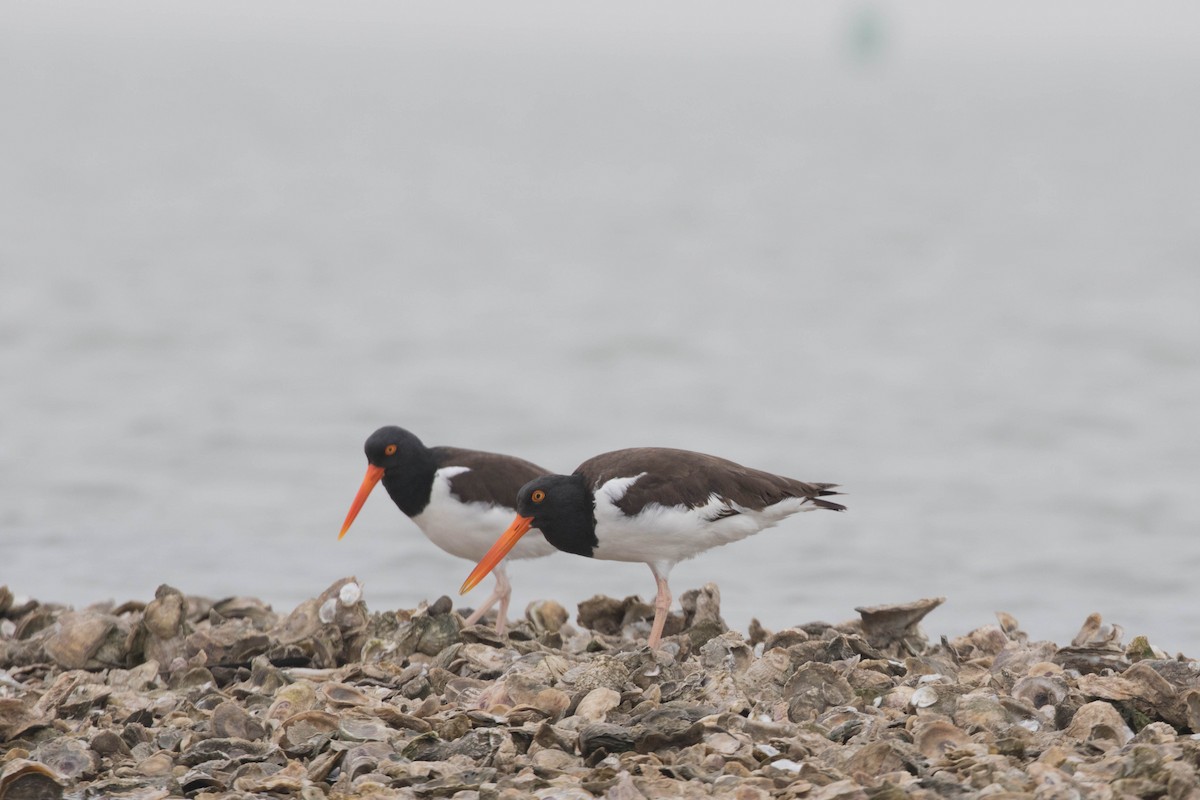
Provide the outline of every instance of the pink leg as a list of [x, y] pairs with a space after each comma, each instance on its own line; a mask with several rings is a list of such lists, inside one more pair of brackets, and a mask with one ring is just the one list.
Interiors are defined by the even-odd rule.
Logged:
[[499, 636], [504, 636], [507, 624], [507, 614], [511, 597], [512, 589], [505, 572], [502, 570], [497, 576], [499, 597], [498, 610], [496, 624], [496, 631]]
[[648, 644], [651, 649], [657, 648], [660, 641], [672, 600], [672, 596], [669, 589], [667, 578], [669, 567], [665, 568], [650, 565], [657, 584], [657, 593], [655, 603], [655, 616]]
[[478, 623], [493, 606], [499, 603], [496, 630], [499, 635], [504, 635], [507, 624], [507, 612], [511, 595], [511, 587], [502, 562], [493, 571], [496, 581], [496, 587], [492, 594], [465, 620], [465, 625], [470, 626]]

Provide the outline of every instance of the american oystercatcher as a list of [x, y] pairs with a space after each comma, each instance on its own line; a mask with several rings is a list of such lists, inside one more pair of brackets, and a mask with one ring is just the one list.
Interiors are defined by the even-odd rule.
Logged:
[[822, 498], [838, 494], [831, 483], [807, 483], [749, 468], [715, 456], [668, 448], [633, 448], [606, 453], [583, 462], [572, 475], [543, 475], [523, 485], [517, 497], [517, 516], [463, 584], [461, 593], [471, 590], [532, 529], [540, 530], [548, 542], [560, 550], [599, 559], [647, 563], [657, 582], [656, 613], [648, 644], [653, 648], [659, 643], [672, 598], [667, 581], [672, 566], [711, 548], [748, 537], [798, 512], [822, 509], [841, 511], [846, 507]]
[[[391, 425], [376, 430], [363, 445], [369, 467], [339, 534], [339, 540], [346, 534], [373, 488], [380, 481], [401, 511], [409, 517], [434, 544], [452, 555], [476, 561], [487, 553], [497, 531], [513, 517], [515, 499], [520, 488], [532, 479], [550, 474], [548, 470], [516, 457], [451, 447], [426, 447], [413, 433]], [[469, 625], [476, 624], [493, 605], [499, 603], [496, 631], [504, 633], [511, 590], [504, 564], [495, 564], [496, 590], [465, 622]], [[540, 534], [521, 541], [511, 554], [514, 559], [547, 556], [555, 550]]]

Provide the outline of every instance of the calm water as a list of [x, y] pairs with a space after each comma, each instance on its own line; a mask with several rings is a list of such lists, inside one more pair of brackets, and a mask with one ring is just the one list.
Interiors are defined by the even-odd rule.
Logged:
[[[1010, 611], [1036, 636], [1066, 641], [1093, 610], [1168, 649], [1200, 654], [1200, 401], [1200, 103], [1195, 12], [1182, 5], [1160, 18], [1108, 4], [1108, 14], [1042, 20], [1034, 6], [945, 21], [946, 5], [912, 6], [762, 6], [759, 17], [624, 8], [638, 21], [631, 32], [611, 8], [588, 20], [550, 6], [523, 6], [529, 17], [478, 6], [462, 19], [402, 6], [350, 6], [346, 12], [264, 5], [71, 7], [10, 3], [0, 14], [0, 576], [18, 594], [74, 603], [149, 597], [161, 581], [201, 595], [260, 595], [285, 610], [347, 573], [360, 577], [372, 608], [405, 606], [455, 590], [472, 566], [434, 549], [380, 491], [342, 543], [335, 536], [364, 470], [361, 442], [379, 424], [404, 424], [429, 442], [511, 452], [565, 472], [597, 452], [633, 445], [686, 446], [805, 479], [844, 483], [849, 514], [810, 514], [675, 569], [675, 592], [717, 580], [731, 624], [850, 619], [855, 606], [947, 595], [926, 629], [956, 635]], [[558, 556], [512, 566], [516, 609], [541, 596], [572, 603], [596, 593], [653, 595], [648, 568]]]

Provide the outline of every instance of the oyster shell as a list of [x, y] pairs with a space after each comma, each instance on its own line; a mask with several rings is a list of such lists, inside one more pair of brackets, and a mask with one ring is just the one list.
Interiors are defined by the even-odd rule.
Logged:
[[267, 733], [267, 728], [262, 722], [254, 717], [238, 704], [231, 701], [224, 701], [215, 708], [210, 719], [210, 726], [213, 735], [219, 738], [237, 738], [249, 740], [255, 740], [265, 737]]
[[592, 723], [582, 727], [579, 732], [579, 747], [581, 753], [586, 760], [601, 750], [606, 753], [616, 753], [625, 752], [633, 749], [634, 737], [625, 727], [606, 723]]
[[317, 697], [315, 689], [312, 684], [306, 681], [300, 681], [281, 688], [275, 695], [266, 715], [267, 720], [281, 722], [296, 714], [313, 709], [317, 704]]
[[[117, 620], [107, 615], [93, 612], [67, 612], [58, 617], [49, 636], [46, 638], [44, 646], [46, 654], [60, 666], [68, 670], [85, 668], [105, 643], [110, 633], [117, 629]], [[113, 666], [122, 666], [120, 662]]]
[[859, 607], [855, 609], [861, 616], [863, 632], [869, 644], [878, 648], [885, 648], [898, 644], [910, 650], [919, 648], [923, 638], [916, 627], [928, 613], [946, 601], [944, 597], [936, 597], [902, 604]]
[[1093, 701], [1079, 708], [1065, 732], [1067, 736], [1093, 745], [1103, 750], [1108, 750], [1123, 746], [1133, 737], [1133, 733], [1119, 713], [1109, 703], [1102, 701]]
[[320, 751], [339, 730], [340, 720], [338, 716], [324, 711], [311, 710], [301, 712], [286, 719], [280, 726], [277, 736], [279, 746], [286, 753], [292, 757], [310, 755]]
[[234, 788], [241, 792], [282, 794], [295, 796], [311, 783], [304, 765], [297, 761], [292, 761], [281, 769], [270, 771], [262, 770], [261, 774], [248, 773], [239, 776], [233, 781]]
[[852, 688], [846, 679], [830, 665], [817, 663], [809, 663], [799, 668], [788, 681], [784, 688], [784, 695], [790, 698], [787, 708], [787, 718], [795, 723], [815, 719], [817, 715], [832, 706], [843, 705], [852, 702], [855, 696]]
[[1059, 676], [1028, 675], [1016, 682], [1011, 691], [1011, 696], [1038, 710], [1048, 709], [1048, 717], [1053, 718], [1055, 708], [1065, 700], [1068, 694], [1068, 686], [1066, 680]]
[[92, 750], [87, 742], [77, 739], [64, 736], [43, 741], [35, 748], [32, 757], [48, 767], [57, 775], [72, 781], [91, 778], [99, 771], [100, 761], [98, 754]]
[[341, 763], [341, 769], [352, 781], [360, 776], [373, 772], [383, 763], [395, 756], [395, 751], [389, 743], [382, 741], [369, 741], [351, 748], [344, 753]]
[[599, 687], [603, 687], [620, 691], [630, 679], [630, 670], [622, 661], [612, 656], [601, 655], [570, 670], [563, 675], [563, 680], [573, 685], [576, 691], [587, 691]]
[[414, 617], [407, 625], [402, 627], [400, 638], [400, 652], [407, 654], [418, 653], [436, 657], [449, 647], [462, 642], [461, 631], [462, 626], [457, 616], [451, 613], [435, 616], [426, 615]]
[[187, 601], [181, 591], [162, 583], [155, 592], [155, 599], [146, 605], [142, 615], [142, 621], [147, 633], [156, 638], [164, 640], [184, 636], [188, 633], [187, 616]]
[[328, 706], [335, 707], [374, 706], [379, 704], [379, 700], [373, 695], [356, 686], [337, 681], [330, 681], [321, 684], [317, 690], [317, 694]]
[[574, 715], [589, 722], [604, 722], [609, 712], [616, 708], [621, 703], [621, 694], [603, 685], [589, 691], [577, 705]]
[[720, 614], [720, 591], [715, 583], [707, 583], [702, 588], [685, 591], [680, 597], [680, 605], [684, 613], [684, 630], [693, 648], [698, 648], [713, 638], [721, 635], [728, 631], [728, 627]]
[[569, 613], [562, 605], [552, 600], [540, 600], [531, 602], [526, 608], [525, 616], [532, 626], [535, 632], [539, 634], [550, 633], [557, 633], [562, 630], [569, 620]]
[[917, 719], [914, 728], [914, 743], [917, 749], [922, 755], [931, 760], [938, 760], [950, 750], [964, 748], [971, 744], [971, 740], [967, 733], [946, 719]]
[[343, 741], [351, 742], [360, 741], [389, 741], [394, 734], [394, 730], [377, 717], [367, 715], [360, 713], [348, 713], [341, 715], [338, 726], [338, 738]]
[[0, 800], [60, 800], [63, 796], [63, 778], [56, 773], [54, 769], [40, 762], [22, 758], [15, 758], [4, 765], [0, 771]]

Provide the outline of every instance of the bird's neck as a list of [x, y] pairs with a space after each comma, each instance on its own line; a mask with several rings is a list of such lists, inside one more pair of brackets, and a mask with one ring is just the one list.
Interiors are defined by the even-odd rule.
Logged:
[[430, 501], [437, 465], [432, 453], [426, 447], [405, 457], [400, 465], [388, 469], [384, 474], [382, 482], [389, 495], [403, 513], [411, 518], [422, 513]]

